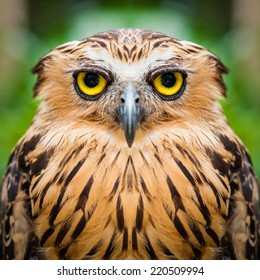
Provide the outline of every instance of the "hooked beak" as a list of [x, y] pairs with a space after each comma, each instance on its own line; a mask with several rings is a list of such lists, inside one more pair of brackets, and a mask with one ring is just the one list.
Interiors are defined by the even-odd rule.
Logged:
[[137, 91], [135, 87], [130, 83], [128, 83], [123, 91], [120, 96], [120, 103], [121, 103], [116, 109], [116, 114], [120, 124], [124, 131], [126, 140], [129, 147], [130, 149], [132, 145], [134, 140], [136, 131], [142, 119], [144, 112], [144, 111], [143, 107], [139, 105], [140, 95]]

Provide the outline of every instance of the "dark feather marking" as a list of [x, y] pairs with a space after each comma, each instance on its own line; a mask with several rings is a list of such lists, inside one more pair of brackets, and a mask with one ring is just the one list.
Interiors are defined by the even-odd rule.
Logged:
[[171, 196], [173, 201], [175, 205], [176, 211], [179, 209], [183, 210], [184, 211], [185, 211], [185, 207], [184, 206], [180, 195], [169, 176], [167, 174], [166, 182], [167, 180], [167, 184], [171, 193]]
[[213, 167], [219, 171], [221, 176], [228, 176], [229, 166], [226, 161], [224, 161], [223, 157], [218, 152], [210, 150], [211, 149], [206, 149], [206, 152], [209, 157], [210, 157]]
[[230, 189], [224, 181], [222, 177], [218, 174], [215, 175], [217, 176], [219, 180], [228, 192], [230, 191]]
[[199, 203], [200, 210], [208, 226], [209, 225], [211, 224], [210, 216], [210, 213], [208, 209], [204, 203], [198, 188], [197, 187], [194, 179], [185, 166], [176, 158], [174, 158], [175, 161], [178, 166], [185, 176], [189, 181], [193, 187]]
[[219, 209], [220, 209], [221, 206], [220, 202], [220, 198], [221, 194], [219, 194], [216, 188], [213, 183], [208, 180], [204, 174], [200, 171], [199, 171], [203, 181], [209, 186], [210, 186], [213, 192], [216, 199], [217, 204]]
[[116, 214], [117, 218], [118, 228], [120, 232], [124, 229], [124, 216], [123, 207], [121, 202], [121, 198], [119, 194], [117, 201], [116, 210]]
[[97, 161], [97, 165], [98, 165], [102, 162], [106, 155], [107, 154], [102, 154], [101, 157], [100, 156], [98, 163]]
[[84, 207], [87, 200], [88, 200], [89, 194], [90, 191], [94, 181], [93, 176], [93, 174], [89, 179], [87, 183], [81, 193], [78, 199], [78, 201], [74, 211], [75, 212], [80, 209], [82, 209], [84, 213], [84, 208]]
[[115, 182], [112, 190], [109, 195], [109, 201], [111, 202], [118, 189], [118, 188], [120, 181], [120, 175], [116, 180], [116, 182]]
[[179, 49], [186, 53], [190, 54], [189, 50], [181, 47]]
[[107, 226], [111, 223], [111, 213], [108, 217], [108, 218], [105, 225], [104, 224], [104, 229], [108, 227]]
[[176, 228], [182, 237], [186, 240], [188, 240], [189, 237], [182, 223], [177, 214], [176, 214], [173, 221]]
[[157, 241], [158, 245], [166, 256], [174, 256], [174, 254], [170, 251], [168, 247], [166, 247], [165, 243], [164, 245], [162, 241], [159, 240]]
[[141, 48], [137, 55], [138, 60], [140, 60], [141, 57], [143, 53], [143, 50]]
[[154, 155], [158, 162], [162, 165], [163, 165], [162, 161], [158, 154], [154, 153]]
[[117, 155], [116, 155], [111, 164], [112, 167], [116, 162], [118, 158], [121, 151], [118, 151]]
[[159, 154], [159, 151], [157, 145], [156, 145], [151, 141], [152, 144], [155, 149], [157, 154]]
[[165, 43], [165, 40], [161, 41], [158, 41], [154, 43], [152, 49], [154, 49], [158, 47], [162, 44]]
[[66, 188], [62, 188], [62, 189], [59, 196], [57, 201], [55, 205], [53, 207], [50, 212], [49, 221], [50, 225], [53, 226], [55, 220], [61, 208], [62, 207], [61, 202], [65, 193]]
[[53, 227], [51, 227], [47, 229], [42, 236], [40, 240], [40, 246], [43, 247], [48, 238], [55, 232], [53, 231], [55, 231]]
[[[0, 249], [1, 261], [4, 257], [4, 259], [12, 259], [16, 256], [14, 254], [15, 252], [14, 247], [14, 243], [12, 238], [10, 238], [10, 228], [11, 230], [10, 218], [7, 219], [2, 221], [2, 232], [0, 229], [0, 245], [1, 245]], [[13, 207], [11, 207], [6, 214], [6, 216], [11, 217], [13, 213]]]
[[226, 150], [228, 151], [232, 154], [236, 156], [236, 157], [239, 156], [239, 162], [237, 162], [236, 166], [238, 169], [241, 165], [241, 157], [236, 145], [236, 144], [225, 135], [220, 134], [219, 137], [220, 141], [223, 145], [225, 149]]
[[44, 173], [40, 175], [35, 182], [31, 187], [31, 192], [32, 192], [41, 180], [43, 178], [44, 174]]
[[104, 151], [107, 146], [109, 142], [108, 140], [107, 143], [102, 147], [101, 156], [97, 164], [98, 165], [102, 162], [106, 155], [106, 153], [104, 153]]
[[188, 51], [192, 53], [200, 53], [196, 50], [194, 49], [190, 49], [189, 47]]
[[86, 158], [81, 159], [78, 163], [72, 170], [66, 179], [66, 180], [60, 191], [57, 201], [52, 209], [51, 208], [49, 220], [50, 221], [50, 225], [53, 225], [54, 221], [56, 218], [62, 206], [61, 203], [66, 190], [67, 185], [68, 185], [80, 169], [84, 163], [86, 159]]
[[123, 55], [126, 62], [128, 62], [128, 54], [127, 56], [124, 52]]
[[238, 192], [239, 186], [237, 180], [236, 183], [234, 180], [230, 182], [231, 194], [232, 197], [237, 190]]
[[198, 50], [204, 50], [204, 48], [198, 45], [192, 45], [192, 47]]
[[80, 160], [77, 164], [72, 170], [68, 176], [65, 181], [64, 186], [67, 186], [71, 181], [80, 169], [85, 162], [86, 158], [84, 158]]
[[102, 33], [97, 33], [99, 34], [95, 34], [94, 37], [94, 42], [95, 42], [97, 37], [98, 38], [105, 40], [110, 41], [111, 37], [110, 39], [111, 33], [110, 35], [109, 33], [110, 36], [107, 35], [109, 34]]
[[146, 166], [149, 166], [149, 164], [145, 157], [144, 156], [141, 150], [139, 150], [141, 156]]
[[100, 239], [97, 244], [93, 246], [91, 250], [85, 255], [90, 256], [91, 256], [95, 255], [98, 251], [98, 249], [102, 246], [102, 242]]
[[145, 246], [146, 250], [148, 253], [151, 259], [155, 260], [158, 259], [152, 246], [149, 238], [146, 232], [143, 233], [145, 241]]
[[36, 135], [34, 135], [31, 139], [24, 143], [23, 147], [19, 155], [18, 160], [19, 167], [26, 173], [29, 173], [29, 168], [27, 164], [27, 159], [28, 155], [31, 151], [35, 150], [42, 137], [41, 133]]
[[49, 160], [48, 155], [49, 157], [48, 152], [42, 152], [41, 154], [37, 156], [37, 158], [31, 165], [31, 171], [33, 176], [35, 176], [39, 175], [40, 172], [47, 167]]
[[[4, 256], [4, 259], [9, 260], [11, 260], [15, 258], [14, 251], [15, 253], [15, 248], [13, 240], [9, 240], [11, 241], [6, 245], [2, 247], [3, 252], [1, 257]], [[0, 259], [3, 260], [3, 258]], [[1, 246], [0, 248], [1, 250]]]
[[200, 185], [202, 185], [203, 181], [202, 183], [202, 180], [198, 174], [193, 175], [195, 176], [195, 180], [197, 184], [198, 183]]
[[151, 195], [146, 185], [146, 184], [141, 176], [140, 175], [141, 186], [145, 195], [150, 203], [151, 199], [152, 201], [151, 196]]
[[29, 198], [29, 196], [30, 182], [26, 179], [22, 182], [21, 186], [21, 190], [26, 193], [26, 196], [27, 194]]
[[93, 42], [89, 39], [91, 38], [87, 38], [80, 40], [80, 42], [78, 44], [78, 46], [80, 46], [89, 42]]
[[69, 50], [71, 50], [71, 46], [66, 44], [64, 45], [62, 45], [58, 47], [56, 47], [56, 50], [60, 50], [61, 51], [65, 49], [66, 49], [65, 52], [67, 52], [69, 48]]
[[82, 232], [85, 227], [86, 223], [86, 219], [84, 213], [83, 214], [83, 215], [77, 225], [73, 233], [72, 234], [72, 239], [75, 240], [76, 240], [76, 239]]
[[[60, 174], [58, 173], [56, 173], [52, 180], [46, 184], [42, 191], [42, 192], [39, 197], [40, 197], [40, 201], [39, 206], [40, 210], [42, 207], [42, 205], [44, 201], [45, 196], [49, 188], [55, 183], [58, 178]], [[38, 197], [35, 198], [38, 199]], [[35, 202], [36, 204], [36, 201]]]
[[208, 209], [204, 203], [198, 190], [195, 189], [195, 192], [197, 196], [199, 203], [200, 210], [208, 226], [209, 225], [211, 224], [211, 218], [210, 213]]
[[137, 48], [135, 44], [134, 47], [132, 47], [129, 51], [129, 55], [132, 59], [133, 54], [136, 50]]
[[83, 144], [82, 144], [71, 152], [67, 153], [65, 157], [63, 158], [59, 164], [60, 169], [61, 168], [65, 166], [66, 166], [73, 156], [77, 156], [81, 151], [84, 148], [85, 144], [84, 142]]
[[67, 154], [66, 155], [60, 162], [59, 164], [59, 168], [63, 167], [63, 166], [67, 165], [67, 164], [73, 156], [77, 151], [77, 149], [73, 150], [72, 152], [70, 152]]
[[169, 38], [164, 42], [166, 43], [170, 42], [176, 44], [180, 46], [184, 46], [183, 45], [178, 39], [173, 38]]
[[69, 52], [71, 54], [75, 53], [76, 52], [77, 52], [82, 49], [79, 45], [78, 46], [73, 48], [74, 49], [67, 49], [69, 50], [65, 51], [66, 53]]
[[[227, 88], [222, 78], [223, 77], [214, 77], [214, 79], [218, 84], [220, 86], [222, 95], [225, 97], [227, 96], [226, 92]], [[221, 72], [220, 73], [221, 75]]]
[[192, 176], [185, 166], [183, 164], [181, 161], [174, 157], [174, 159], [176, 163], [187, 179], [188, 179], [192, 186], [195, 186], [196, 185], [195, 182], [194, 178]]
[[132, 231], [132, 246], [133, 250], [136, 250], [137, 252], [138, 248], [137, 235], [136, 228], [133, 228]]
[[[127, 172], [129, 168], [132, 168], [133, 174], [133, 178], [136, 183], [137, 179], [137, 176], [134, 164], [131, 156], [129, 156], [127, 161], [123, 175], [123, 181], [125, 181]], [[132, 188], [133, 184], [128, 184], [128, 179], [127, 182], [127, 186], [130, 190]], [[136, 187], [137, 187], [135, 183], [134, 185]]]
[[63, 184], [65, 179], [66, 179], [66, 174], [64, 173], [63, 172], [60, 176], [59, 180], [57, 182], [58, 185], [62, 185]]
[[11, 176], [8, 177], [7, 182], [7, 191], [8, 201], [13, 202], [17, 197], [18, 190], [20, 178], [21, 176], [18, 168], [15, 168], [18, 166], [14, 166], [10, 174]]
[[125, 226], [123, 234], [122, 250], [123, 251], [127, 250], [128, 246], [128, 230]]
[[64, 222], [61, 228], [56, 237], [55, 244], [57, 246], [61, 244], [64, 238], [68, 232], [68, 231], [70, 228], [71, 224], [71, 220], [66, 220], [68, 221]]
[[124, 45], [123, 49], [127, 54], [129, 58], [130, 56], [130, 50], [128, 49], [129, 48]]
[[143, 214], [144, 216], [143, 207], [143, 202], [141, 194], [139, 198], [139, 203], [137, 207], [136, 218], [136, 227], [137, 231], [140, 231], [142, 229], [143, 221]]
[[71, 244], [66, 245], [64, 248], [63, 247], [60, 251], [59, 249], [58, 256], [59, 254], [59, 259], [62, 260], [66, 259], [66, 254]]
[[120, 61], [121, 59], [122, 61], [122, 57], [123, 57], [121, 52], [118, 48], [117, 51]]
[[200, 250], [197, 248], [191, 245], [191, 247], [195, 256], [194, 255], [194, 260], [201, 260], [201, 256], [202, 254], [201, 250]]
[[197, 158], [196, 157], [193, 153], [189, 151], [189, 153], [186, 149], [179, 147], [178, 149], [185, 154], [188, 158], [195, 166], [200, 167], [201, 167], [201, 165]]
[[217, 246], [219, 247], [220, 243], [220, 241], [217, 235], [214, 230], [209, 227], [207, 227], [206, 230], [207, 234], [211, 237]]
[[96, 40], [96, 38], [94, 42], [99, 44], [100, 46], [106, 49], [108, 49], [107, 44], [100, 40]]
[[[161, 33], [153, 33], [150, 38], [152, 40], [158, 40], [162, 39], [164, 40], [160, 40], [165, 42], [166, 40], [164, 39], [169, 39], [170, 38], [166, 35]], [[176, 39], [172, 38], [171, 37], [172, 41], [171, 39], [172, 42], [176, 42]]]
[[205, 246], [205, 240], [202, 233], [201, 232], [199, 228], [195, 222], [191, 221], [190, 220], [189, 225], [190, 227], [192, 232], [197, 240], [201, 246]]
[[111, 238], [108, 246], [104, 255], [102, 259], [107, 260], [105, 259], [109, 259], [114, 250], [115, 246], [115, 244], [116, 232], [114, 232]]
[[156, 226], [151, 215], [149, 213], [149, 218], [148, 216], [149, 221], [153, 228], [156, 228]]

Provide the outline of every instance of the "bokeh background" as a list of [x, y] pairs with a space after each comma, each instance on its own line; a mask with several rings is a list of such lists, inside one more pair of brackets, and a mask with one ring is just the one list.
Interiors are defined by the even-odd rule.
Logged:
[[260, 0], [174, 0], [170, 1], [146, 0], [119, 1], [89, 0], [47, 0], [43, 1], [33, 0], [0, 0], [0, 144], [0, 177], [3, 175], [11, 150], [30, 124], [38, 104], [32, 97], [32, 90], [35, 78], [29, 71], [37, 62], [40, 57], [54, 47], [67, 41], [80, 39], [104, 30], [126, 27], [138, 27], [162, 32], [177, 38], [196, 42], [206, 47], [219, 56], [230, 71], [225, 80], [228, 87], [228, 99], [221, 103], [232, 127], [249, 149], [257, 174], [260, 179], [260, 92]]

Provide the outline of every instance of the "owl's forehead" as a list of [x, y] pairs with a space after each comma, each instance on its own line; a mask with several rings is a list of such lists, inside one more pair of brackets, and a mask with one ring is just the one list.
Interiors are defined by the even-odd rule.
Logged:
[[101, 33], [74, 43], [71, 46], [71, 52], [75, 58], [79, 60], [83, 64], [86, 62], [113, 72], [124, 78], [136, 78], [136, 76], [160, 67], [170, 64], [177, 67], [191, 54], [198, 51], [199, 46], [189, 42], [180, 41], [174, 38], [169, 37], [165, 34], [137, 29], [123, 29], [119, 30]]
[[[98, 66], [108, 70], [114, 72], [122, 77], [131, 78], [131, 77], [135, 78], [137, 73], [139, 75], [146, 72], [151, 71], [155, 68], [158, 68], [170, 62], [169, 61], [174, 59], [174, 50], [169, 48], [165, 49], [158, 49], [147, 52], [139, 50], [139, 54], [137, 49], [130, 55], [130, 50], [126, 48], [122, 48], [122, 52], [124, 49], [123, 57], [116, 55], [112, 51], [102, 48], [98, 49], [94, 49], [90, 47], [86, 47], [85, 51], [86, 55], [91, 62]], [[178, 64], [178, 59], [176, 59], [176, 64]]]

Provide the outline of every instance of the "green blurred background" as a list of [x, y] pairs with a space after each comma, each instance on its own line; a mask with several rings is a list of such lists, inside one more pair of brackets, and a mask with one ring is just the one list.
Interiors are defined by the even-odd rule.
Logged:
[[222, 103], [227, 116], [233, 128], [249, 149], [258, 177], [260, 177], [260, 130], [259, 126], [260, 114], [260, 96], [259, 92], [260, 84], [260, 16], [260, 1], [254, 0], [216, 0], [212, 1], [202, 0], [183, 0], [161, 1], [155, 0], [119, 1], [47, 0], [43, 1], [31, 0], [0, 0], [0, 122], [0, 177], [4, 172], [8, 157], [12, 148], [28, 127], [35, 113], [38, 103], [32, 99], [32, 90], [35, 78], [29, 71], [37, 62], [40, 57], [54, 47], [67, 41], [80, 39], [104, 30], [126, 27], [137, 27], [159, 31], [180, 39], [193, 41], [206, 47], [219, 56], [231, 72], [225, 78], [228, 88], [228, 99]]

